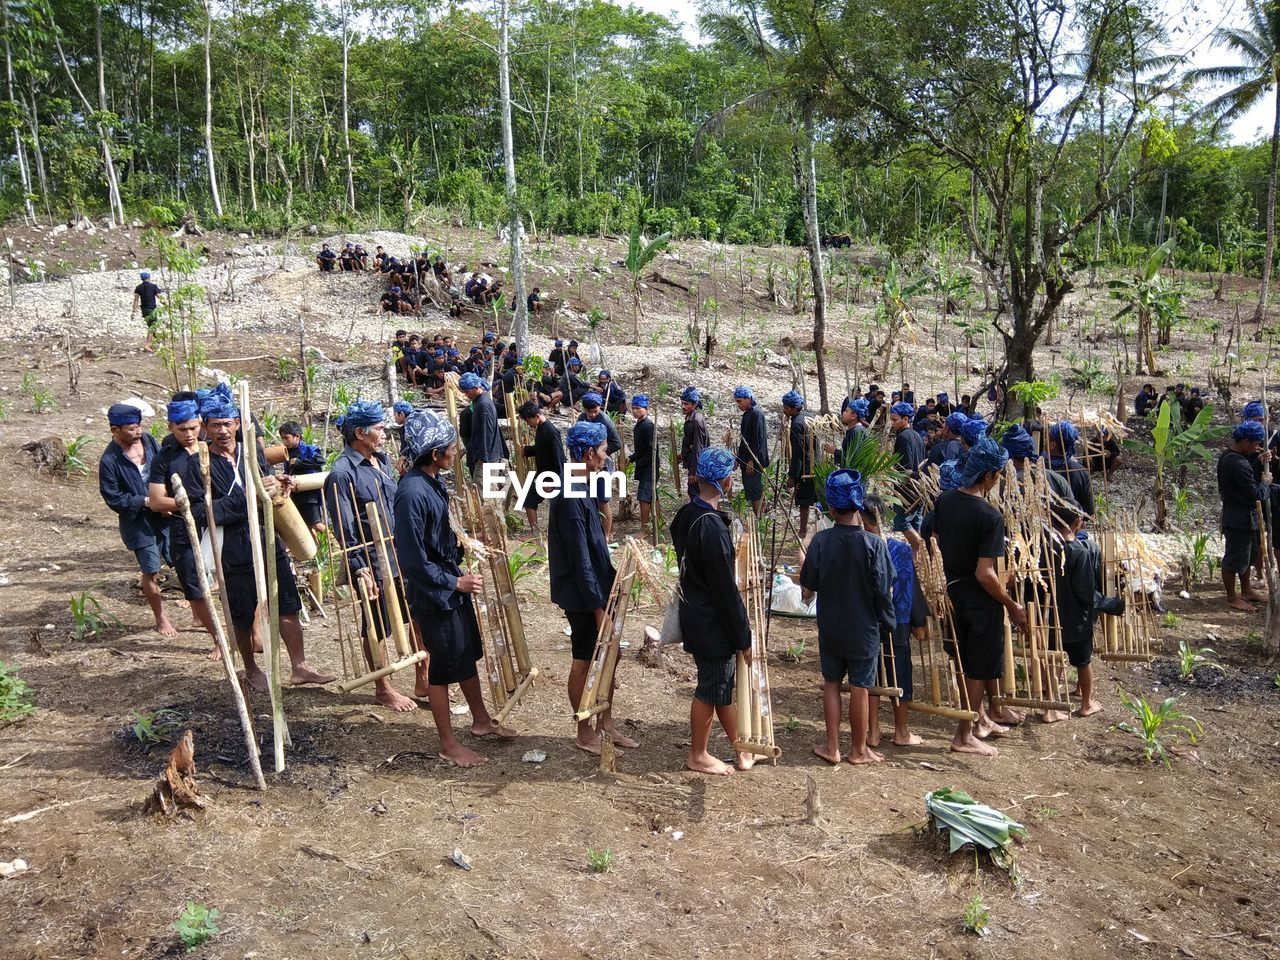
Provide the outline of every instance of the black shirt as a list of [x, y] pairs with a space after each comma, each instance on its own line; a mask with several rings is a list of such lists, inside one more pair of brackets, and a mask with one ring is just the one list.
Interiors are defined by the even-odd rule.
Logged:
[[334, 269], [334, 263], [336, 259], [336, 254], [331, 250], [322, 250], [318, 256], [322, 270], [331, 271]]
[[790, 456], [788, 479], [799, 482], [802, 478], [813, 474], [812, 452], [810, 448], [810, 422], [813, 416], [808, 412], [803, 410], [792, 418], [789, 428]]
[[491, 395], [487, 392], [482, 392], [471, 405], [471, 418], [466, 447], [466, 459], [468, 471], [473, 471], [477, 463], [496, 463], [502, 461], [507, 455], [506, 445], [501, 433], [496, 409]]
[[892, 596], [894, 570], [884, 540], [856, 526], [837, 524], [815, 534], [807, 551], [800, 575], [800, 586], [817, 594], [817, 623], [820, 648], [823, 652], [844, 658], [861, 659], [878, 656], [882, 628], [892, 630], [896, 622]]
[[464, 596], [456, 591], [457, 580], [463, 574], [459, 564], [463, 554], [449, 520], [449, 496], [443, 482], [419, 469], [409, 472], [398, 484], [395, 495], [395, 551], [405, 584], [408, 603], [413, 610], [428, 614], [456, 609], [462, 605]]
[[679, 617], [684, 649], [694, 657], [709, 659], [727, 658], [751, 646], [751, 632], [745, 608], [736, 582], [734, 554], [727, 517], [696, 496], [678, 510], [670, 525], [672, 540], [680, 565], [679, 594]]
[[750, 463], [754, 464], [758, 472], [762, 472], [769, 464], [767, 426], [764, 413], [754, 401], [752, 406], [742, 413], [740, 431], [741, 437], [737, 453], [739, 463], [743, 465]]
[[[615, 575], [595, 501], [584, 496], [569, 497], [562, 494], [550, 499], [547, 526], [548, 562], [550, 585], [550, 599], [563, 610], [575, 612], [589, 612], [606, 606]], [[569, 483], [577, 494], [587, 493], [585, 477]]]
[[[162, 445], [159, 452], [152, 460], [148, 483], [163, 484], [167, 495], [172, 496], [174, 491], [171, 481], [173, 473], [179, 475], [194, 507], [195, 501], [203, 499], [203, 473], [200, 468], [198, 453], [188, 451], [176, 443]], [[169, 516], [169, 533], [171, 543], [174, 549], [191, 546], [185, 521], [179, 511]]]
[[1217, 482], [1222, 504], [1222, 526], [1229, 529], [1248, 530], [1257, 530], [1257, 517], [1256, 504], [1270, 493], [1267, 486], [1255, 481], [1254, 471], [1247, 457], [1229, 448], [1221, 454], [1217, 466]]
[[537, 428], [534, 438], [534, 443], [525, 449], [526, 456], [533, 456], [536, 470], [540, 473], [547, 472], [562, 475], [566, 457], [561, 440], [561, 434], [557, 426], [548, 420], [544, 420]]
[[652, 469], [653, 449], [655, 434], [655, 427], [651, 417], [647, 416], [641, 420], [637, 420], [633, 429], [633, 450], [632, 459], [635, 469], [635, 476], [637, 480], [650, 475]]
[[976, 573], [980, 558], [1001, 558], [1005, 556], [1005, 526], [1003, 516], [986, 500], [957, 489], [943, 492], [937, 499], [934, 510], [925, 518], [920, 534], [927, 540], [931, 536], [936, 536], [948, 585], [955, 583], [970, 585], [985, 594], [985, 589], [977, 582]]
[[894, 442], [894, 452], [898, 455], [901, 468], [909, 472], [912, 478], [918, 479], [920, 465], [926, 461], [925, 444], [919, 432], [912, 428], [904, 428], [895, 435]]
[[1071, 489], [1073, 497], [1082, 510], [1087, 516], [1092, 517], [1095, 511], [1095, 503], [1092, 491], [1090, 475], [1088, 469], [1074, 457], [1063, 461], [1053, 461], [1053, 471], [1065, 477]]
[[956, 459], [963, 453], [965, 448], [960, 440], [955, 438], [949, 438], [935, 443], [928, 453], [927, 462], [932, 465], [939, 465], [948, 460]]
[[140, 283], [135, 289], [135, 295], [139, 296], [141, 309], [144, 314], [152, 312], [157, 308], [157, 297], [161, 291], [157, 285], [148, 280]]

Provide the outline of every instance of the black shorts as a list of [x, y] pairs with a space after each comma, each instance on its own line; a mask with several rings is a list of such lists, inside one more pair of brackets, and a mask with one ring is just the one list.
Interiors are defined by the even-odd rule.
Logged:
[[1003, 607], [988, 596], [982, 587], [962, 584], [952, 584], [947, 587], [954, 611], [954, 627], [961, 667], [967, 679], [988, 681], [1002, 679], [1004, 674], [1004, 658]]
[[877, 685], [878, 663], [878, 656], [850, 658], [834, 654], [822, 649], [820, 642], [820, 669], [824, 681], [843, 684], [846, 678], [852, 687], [869, 688]]
[[189, 601], [204, 600], [204, 593], [201, 587], [198, 573], [197, 562], [202, 562], [202, 557], [198, 561], [199, 551], [188, 544], [175, 544], [172, 548], [172, 565], [178, 576], [179, 581], [183, 589], [184, 598]]
[[153, 327], [159, 320], [157, 306], [153, 306], [148, 309], [144, 307], [141, 311], [143, 320], [148, 327]]
[[[258, 602], [255, 577], [252, 568], [240, 570], [225, 569], [224, 573], [232, 623], [237, 630], [252, 631]], [[303, 607], [291, 566], [278, 555], [277, 562], [278, 611], [281, 616], [299, 613]]]
[[597, 642], [598, 629], [593, 612], [571, 611], [565, 610], [565, 616], [571, 628], [571, 637], [572, 659], [577, 660], [592, 660]]
[[897, 624], [893, 632], [892, 643], [893, 662], [896, 684], [902, 691], [901, 701], [906, 702], [913, 700], [913, 689], [912, 664], [910, 642], [912, 624]]
[[472, 596], [464, 593], [462, 605], [455, 610], [415, 610], [413, 616], [430, 657], [428, 665], [428, 683], [433, 686], [444, 686], [469, 680], [477, 675], [477, 661], [484, 655]]
[[804, 508], [816, 505], [818, 501], [816, 496], [813, 477], [797, 480], [794, 490], [794, 502], [797, 507]]
[[697, 684], [693, 695], [696, 700], [715, 707], [729, 706], [733, 701], [736, 671], [736, 655], [726, 658], [704, 658], [694, 657], [697, 668]]
[[1258, 531], [1230, 528], [1224, 528], [1225, 550], [1220, 564], [1224, 571], [1239, 573], [1247, 572], [1252, 568], [1257, 557], [1258, 543]]
[[318, 500], [301, 500], [294, 498], [295, 505], [308, 528], [312, 528], [325, 522], [322, 506]]
[[758, 466], [750, 474], [744, 469], [742, 473], [742, 481], [743, 491], [749, 504], [764, 498], [764, 485], [763, 476]]
[[637, 497], [637, 501], [641, 503], [652, 503], [654, 498], [653, 492], [652, 468], [650, 467], [642, 472], [636, 471]]
[[1069, 664], [1078, 669], [1091, 665], [1093, 650], [1093, 639], [1091, 635], [1088, 640], [1082, 643], [1065, 644], [1064, 648]]

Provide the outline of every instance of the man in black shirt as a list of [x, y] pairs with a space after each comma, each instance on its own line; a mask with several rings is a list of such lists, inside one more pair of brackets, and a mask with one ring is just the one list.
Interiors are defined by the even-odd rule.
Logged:
[[1135, 397], [1134, 402], [1134, 414], [1138, 417], [1145, 417], [1150, 410], [1154, 407], [1157, 401], [1157, 396], [1154, 386], [1150, 383], [1146, 383]]
[[[1008, 456], [991, 438], [984, 437], [970, 449], [960, 470], [959, 489], [942, 492], [920, 531], [925, 540], [936, 536], [953, 611], [953, 626], [970, 709], [979, 711], [985, 693], [992, 704], [991, 719], [996, 722], [1019, 723], [1021, 716], [999, 703], [999, 682], [1004, 673], [1003, 608], [1017, 630], [1027, 629], [1025, 609], [1007, 592], [996, 569], [996, 561], [1005, 556], [1005, 527], [1002, 514], [986, 501], [987, 493], [998, 483]], [[950, 749], [995, 757], [999, 751], [976, 738], [971, 721], [960, 721]]]
[[917, 484], [921, 464], [925, 462], [926, 457], [924, 440], [911, 424], [912, 410], [911, 405], [901, 401], [890, 408], [889, 425], [894, 434], [894, 453], [898, 456], [899, 466], [909, 474], [909, 478], [901, 485], [898, 492], [902, 502], [901, 510], [895, 513], [892, 526], [895, 532], [919, 531], [922, 520], [923, 512]]
[[323, 272], [333, 272], [335, 268], [336, 255], [330, 248], [329, 243], [324, 243], [316, 258], [319, 268]]
[[929, 449], [927, 461], [930, 465], [939, 465], [947, 460], [958, 459], [966, 448], [961, 440], [961, 432], [968, 419], [966, 415], [957, 411], [952, 413], [945, 418], [939, 436]]
[[636, 394], [631, 398], [631, 412], [634, 419], [632, 460], [640, 513], [640, 525], [645, 537], [649, 536], [649, 521], [654, 495], [653, 459], [655, 436], [655, 426], [649, 415], [650, 401], [648, 395]]
[[812, 432], [812, 415], [803, 409], [805, 400], [797, 391], [793, 390], [783, 395], [781, 399], [783, 416], [789, 419], [788, 436], [790, 448], [787, 487], [793, 490], [794, 503], [800, 512], [798, 536], [802, 546], [807, 538], [810, 508], [817, 503], [814, 479], [815, 438]]
[[1091, 518], [1096, 510], [1089, 471], [1075, 456], [1079, 435], [1078, 429], [1069, 421], [1063, 420], [1050, 427], [1048, 433], [1048, 452], [1051, 469], [1065, 477], [1072, 490], [1073, 496], [1087, 518]]
[[147, 330], [147, 335], [143, 350], [151, 352], [153, 348], [154, 332], [154, 325], [158, 319], [155, 315], [157, 310], [159, 293], [163, 292], [157, 285], [151, 282], [151, 272], [143, 270], [140, 274], [140, 284], [135, 288], [131, 320], [136, 317], [140, 308]]
[[[560, 431], [549, 419], [537, 401], [530, 399], [520, 406], [518, 414], [534, 433], [534, 443], [524, 447], [524, 456], [533, 458], [533, 466], [536, 475], [549, 474], [563, 476], [565, 457]], [[536, 482], [526, 490], [523, 506], [531, 531], [539, 534], [538, 509], [543, 498], [536, 492]]]
[[[1257, 458], [1265, 469], [1272, 456], [1271, 451], [1265, 448], [1265, 428], [1255, 421], [1244, 421], [1233, 430], [1231, 446], [1221, 454], [1217, 466], [1217, 482], [1222, 503], [1221, 524], [1225, 540], [1225, 551], [1220, 563], [1227, 607], [1251, 613], [1255, 609], [1250, 602], [1264, 599], [1250, 587], [1250, 571], [1258, 557], [1259, 503], [1270, 494], [1271, 487], [1256, 480], [1250, 458]], [[1235, 583], [1238, 575], [1241, 590], [1236, 594]]]
[[767, 426], [764, 414], [760, 408], [750, 387], [740, 385], [734, 389], [735, 402], [742, 413], [737, 458], [741, 468], [744, 493], [756, 516], [760, 516], [763, 509], [764, 487], [764, 474], [769, 465]]

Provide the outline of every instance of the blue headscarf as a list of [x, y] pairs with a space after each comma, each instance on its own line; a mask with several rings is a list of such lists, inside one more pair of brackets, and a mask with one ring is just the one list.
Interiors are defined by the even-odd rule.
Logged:
[[199, 415], [199, 406], [195, 399], [173, 400], [167, 404], [167, 418], [170, 423], [180, 423], [196, 419]]
[[488, 390], [488, 385], [486, 381], [475, 373], [468, 372], [459, 377], [458, 386], [460, 390], [465, 391], [478, 388], [484, 390]]
[[896, 416], [909, 418], [913, 416], [915, 409], [913, 405], [904, 401], [901, 401], [892, 405], [890, 409], [890, 413]]
[[938, 468], [938, 474], [940, 490], [944, 491], [957, 489], [960, 485], [958, 473], [958, 459], [950, 459], [941, 463]]
[[631, 399], [631, 406], [648, 409], [650, 405], [650, 400], [648, 396], [644, 394], [636, 394]]
[[959, 411], [955, 411], [947, 416], [945, 420], [946, 426], [953, 436], [960, 437], [964, 427], [969, 421], [970, 417]]
[[140, 279], [145, 281], [150, 279], [151, 275], [149, 271], [144, 270], [140, 272]]
[[1254, 400], [1245, 404], [1242, 411], [1242, 417], [1245, 419], [1256, 419], [1260, 420], [1265, 418], [1266, 414], [1265, 406], [1261, 400]]
[[727, 449], [720, 447], [708, 447], [703, 450], [698, 459], [696, 466], [695, 475], [703, 481], [709, 484], [718, 484], [732, 473], [736, 461], [734, 455]]
[[960, 432], [960, 436], [963, 442], [971, 448], [986, 436], [986, 423], [981, 417], [967, 418]]
[[483, 342], [487, 343], [496, 341], [496, 334], [492, 331], [486, 331], [483, 336]]
[[580, 368], [582, 365], [582, 360], [578, 357], [574, 356], [569, 358], [568, 363], [569, 368]]
[[597, 380], [601, 378], [607, 379], [612, 379], [611, 371], [607, 369], [600, 369]]
[[404, 414], [406, 417], [412, 413], [414, 408], [408, 401], [402, 400], [397, 400], [393, 405], [393, 410], [395, 413]]
[[1014, 424], [1005, 432], [1002, 443], [1012, 458], [1023, 459], [1034, 457], [1035, 453], [1034, 441], [1030, 434], [1019, 424]]
[[199, 391], [198, 407], [201, 418], [205, 420], [218, 419], [239, 419], [240, 411], [236, 405], [229, 386], [224, 383], [219, 383], [209, 391]]
[[448, 420], [440, 417], [432, 411], [425, 409], [412, 412], [403, 426], [403, 452], [411, 462], [415, 462], [423, 456], [438, 448], [446, 447], [453, 443], [457, 435], [455, 428]]
[[604, 443], [607, 437], [606, 427], [600, 421], [580, 420], [571, 427], [566, 436], [566, 445], [571, 456], [576, 460], [580, 461], [586, 450], [595, 448]]
[[781, 397], [781, 402], [784, 407], [789, 407], [795, 409], [803, 409], [805, 402], [803, 397], [796, 390], [790, 390]]
[[865, 495], [859, 471], [842, 468], [831, 472], [825, 482], [825, 494], [828, 507], [840, 510], [856, 509], [861, 510], [865, 504]]
[[734, 388], [733, 395], [734, 399], [755, 399], [753, 391], [749, 386], [741, 385]]
[[340, 431], [346, 427], [357, 428], [366, 428], [383, 422], [385, 418], [385, 408], [381, 402], [374, 400], [355, 400], [350, 403], [344, 415], [337, 418], [336, 425]]
[[137, 407], [122, 403], [118, 403], [110, 406], [107, 412], [108, 419], [110, 426], [122, 426], [140, 423], [142, 419], [142, 413]]
[[554, 348], [562, 348], [564, 345], [564, 341], [561, 339], [556, 339], [554, 342]]
[[858, 398], [851, 401], [849, 405], [851, 410], [857, 414], [859, 418], [865, 420], [869, 413], [869, 402], [863, 398]]
[[1008, 452], [984, 435], [969, 450], [957, 466], [958, 479], [961, 487], [971, 486], [989, 472], [1001, 470], [1009, 458]]
[[1048, 435], [1050, 439], [1056, 441], [1062, 452], [1061, 456], [1051, 458], [1052, 465], [1059, 468], [1064, 460], [1074, 456], [1079, 435], [1078, 429], [1067, 419], [1054, 424], [1049, 428]]
[[701, 407], [701, 396], [698, 390], [694, 387], [688, 386], [681, 392], [680, 401], [683, 403], [690, 403], [697, 407]]
[[948, 394], [945, 392], [938, 393], [936, 398], [938, 403], [948, 403]]
[[598, 392], [590, 391], [581, 395], [581, 401], [584, 407], [600, 407], [604, 401], [602, 397]]
[[1262, 424], [1254, 420], [1248, 420], [1241, 423], [1234, 428], [1232, 435], [1233, 440], [1246, 440], [1260, 442], [1265, 442], [1266, 437], [1265, 430]]

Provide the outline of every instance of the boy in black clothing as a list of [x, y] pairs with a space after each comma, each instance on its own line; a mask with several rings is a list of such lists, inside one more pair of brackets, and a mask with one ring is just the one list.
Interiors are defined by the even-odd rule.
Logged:
[[653, 453], [655, 426], [649, 416], [650, 399], [646, 394], [636, 394], [631, 401], [631, 413], [634, 418], [632, 462], [634, 466], [634, 477], [637, 487], [637, 499], [640, 511], [640, 524], [644, 537], [649, 536], [649, 520], [654, 496]]
[[135, 289], [131, 319], [136, 316], [140, 309], [147, 328], [147, 337], [143, 349], [150, 353], [153, 349], [154, 327], [157, 318], [158, 297], [162, 290], [150, 280], [150, 271], [141, 271], [139, 284]]
[[[521, 405], [517, 415], [534, 431], [534, 444], [524, 446], [524, 455], [533, 459], [535, 471], [539, 474], [547, 473], [562, 475], [565, 462], [565, 454], [559, 429], [551, 422], [536, 400], [530, 399]], [[531, 529], [540, 535], [538, 520], [538, 508], [543, 498], [536, 492], [535, 485], [531, 485], [526, 492], [523, 507]]]
[[[301, 430], [297, 422], [287, 422], [279, 428], [279, 437], [289, 454], [284, 466], [286, 475], [293, 477], [316, 473], [325, 470], [324, 457], [320, 448], [302, 441]], [[320, 490], [301, 492], [294, 490], [290, 497], [309, 528], [313, 530], [326, 530]]]
[[805, 554], [799, 581], [806, 597], [818, 594], [817, 624], [823, 688], [825, 741], [813, 747], [814, 754], [834, 765], [840, 762], [841, 689], [846, 677], [851, 687], [850, 700], [851, 748], [846, 760], [855, 765], [881, 761], [884, 757], [867, 746], [869, 708], [868, 691], [877, 681], [882, 630], [892, 630], [895, 622], [892, 598], [893, 570], [884, 540], [861, 529], [858, 512], [866, 505], [859, 472], [843, 468], [832, 471], [825, 483], [826, 502], [835, 526], [817, 532]]
[[324, 243], [321, 250], [316, 258], [319, 268], [323, 272], [333, 272], [335, 268], [336, 255], [330, 248], [329, 243]]
[[[1270, 496], [1270, 487], [1257, 481], [1250, 459], [1257, 458], [1263, 466], [1272, 458], [1271, 451], [1265, 448], [1266, 434], [1262, 424], [1248, 419], [1233, 430], [1231, 446], [1221, 454], [1217, 466], [1217, 485], [1222, 502], [1221, 525], [1225, 540], [1225, 550], [1221, 561], [1222, 577], [1227, 607], [1248, 612], [1255, 610], [1251, 602], [1263, 599], [1250, 586], [1250, 571], [1257, 559], [1259, 526], [1257, 516], [1259, 502]], [[1238, 575], [1241, 590], [1236, 593], [1235, 582]]]

